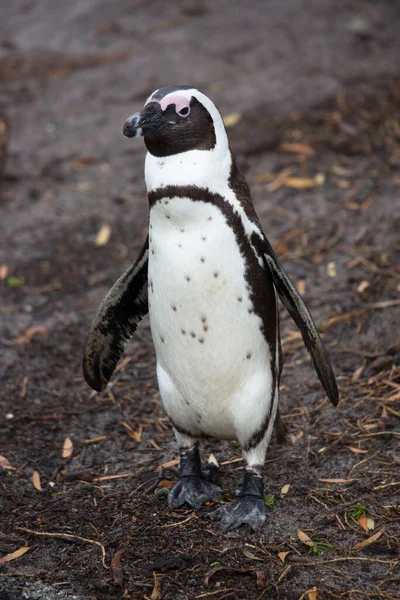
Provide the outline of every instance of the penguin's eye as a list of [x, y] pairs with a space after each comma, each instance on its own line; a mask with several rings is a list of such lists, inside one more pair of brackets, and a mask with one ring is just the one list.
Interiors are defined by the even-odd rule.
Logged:
[[178, 109], [177, 114], [182, 117], [187, 117], [190, 113], [190, 107], [188, 106], [183, 106], [179, 111]]

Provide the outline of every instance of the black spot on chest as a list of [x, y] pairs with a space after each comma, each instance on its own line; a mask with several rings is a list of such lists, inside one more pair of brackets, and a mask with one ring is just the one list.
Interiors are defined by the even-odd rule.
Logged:
[[[261, 318], [260, 330], [263, 334], [271, 350], [272, 364], [275, 364], [276, 339], [277, 331], [277, 312], [274, 288], [270, 271], [259, 263], [257, 254], [246, 233], [241, 216], [224, 197], [219, 194], [211, 192], [207, 189], [194, 186], [176, 186], [170, 185], [148, 193], [150, 208], [165, 198], [189, 198], [194, 202], [198, 201], [209, 203], [218, 209], [224, 217], [227, 225], [233, 232], [241, 255], [244, 261], [246, 288], [250, 305], [246, 307], [249, 315], [254, 314]], [[243, 303], [243, 297], [240, 296], [236, 298], [239, 303]], [[213, 271], [213, 277], [218, 278], [219, 272]], [[257, 217], [253, 207], [252, 212], [256, 221]], [[206, 236], [201, 236], [201, 240], [206, 241]]]

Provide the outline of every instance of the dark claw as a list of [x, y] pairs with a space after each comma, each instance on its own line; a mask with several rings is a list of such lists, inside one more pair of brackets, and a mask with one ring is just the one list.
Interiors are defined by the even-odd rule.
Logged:
[[221, 517], [221, 526], [224, 531], [231, 529], [234, 529], [242, 525], [247, 525], [254, 531], [260, 529], [263, 525], [266, 519], [266, 507], [263, 499], [253, 496], [248, 496], [242, 495], [238, 500], [223, 506], [219, 509], [218, 513]]
[[208, 481], [203, 479], [199, 476], [187, 476], [179, 479], [168, 495], [168, 503], [170, 507], [175, 508], [187, 503], [198, 511], [205, 501], [214, 499], [221, 496], [221, 491], [218, 486]]

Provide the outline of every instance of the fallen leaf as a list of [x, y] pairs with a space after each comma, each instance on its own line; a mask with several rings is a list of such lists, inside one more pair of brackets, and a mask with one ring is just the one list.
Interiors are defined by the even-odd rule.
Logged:
[[156, 471], [160, 471], [163, 469], [169, 469], [173, 467], [177, 466], [180, 464], [180, 460], [179, 458], [169, 461], [162, 464], [157, 467]]
[[368, 281], [364, 280], [357, 286], [357, 292], [359, 293], [363, 293], [369, 286], [370, 285]]
[[356, 369], [352, 376], [352, 381], [357, 381], [359, 380], [362, 373], [364, 369], [364, 365], [363, 365]]
[[170, 489], [175, 485], [176, 481], [166, 480], [162, 480], [159, 482], [159, 486], [166, 489]]
[[365, 540], [358, 543], [353, 547], [353, 551], [361, 549], [371, 545], [375, 543], [381, 536], [383, 532], [382, 530], [376, 533]]
[[303, 430], [301, 430], [296, 434], [290, 434], [289, 437], [291, 444], [293, 444], [293, 445], [301, 439], [304, 435], [304, 434]]
[[374, 529], [375, 523], [374, 525], [374, 520], [371, 518], [366, 517], [365, 515], [361, 515], [357, 520], [361, 527], [367, 532]]
[[150, 597], [150, 600], [161, 600], [161, 591], [160, 584], [156, 577], [156, 573], [154, 572], [153, 577], [154, 575], [154, 587]]
[[0, 455], [0, 467], [4, 469], [5, 470], [16, 470], [16, 468], [11, 465], [6, 457]]
[[72, 455], [73, 451], [73, 445], [72, 441], [68, 436], [64, 441], [62, 453], [62, 458], [68, 458]]
[[285, 484], [281, 489], [280, 493], [280, 497], [283, 498], [288, 492], [291, 486], [290, 484]]
[[290, 187], [296, 189], [309, 189], [315, 187], [316, 187], [317, 183], [314, 179], [302, 177], [289, 177], [282, 183], [288, 187]]
[[363, 454], [368, 453], [368, 450], [366, 450], [350, 446], [346, 447], [352, 452], [358, 454]]
[[109, 242], [111, 235], [111, 226], [108, 224], [103, 224], [98, 232], [96, 237], [95, 244], [97, 246], [105, 246]]
[[335, 278], [337, 275], [336, 265], [335, 262], [332, 261], [327, 264], [327, 273], [330, 278]]
[[59, 68], [61, 69], [56, 69], [49, 72], [48, 77], [55, 80], [64, 78], [69, 75], [70, 71], [68, 68]]
[[387, 406], [383, 406], [382, 411], [380, 418], [381, 419], [387, 419], [389, 418], [388, 413], [386, 407]]
[[23, 286], [26, 280], [22, 277], [10, 276], [6, 279], [6, 285], [9, 287], [18, 288]]
[[246, 547], [242, 548], [242, 552], [244, 556], [250, 559], [259, 561], [263, 561], [265, 559], [260, 558], [255, 555], [245, 546]]
[[283, 564], [285, 561], [286, 557], [289, 553], [289, 551], [284, 551], [286, 552], [280, 552], [279, 551], [278, 556], [282, 562]]
[[227, 128], [235, 125], [240, 121], [242, 116], [241, 113], [236, 112], [226, 115], [223, 119], [224, 123]]
[[36, 490], [41, 491], [42, 491], [42, 488], [40, 478], [38, 471], [34, 470], [32, 476], [32, 481], [34, 486]]
[[6, 264], [2, 264], [1, 266], [0, 264], [0, 281], [4, 281], [7, 277], [9, 272], [9, 269], [7, 265]]
[[308, 591], [308, 600], [317, 600], [318, 596], [318, 591], [316, 587], [314, 586], [313, 588]]
[[18, 558], [27, 552], [32, 547], [26, 546], [24, 546], [11, 553], [4, 556], [4, 557], [0, 558], [0, 564], [3, 564], [11, 561]]
[[123, 587], [123, 572], [121, 563], [121, 559], [122, 555], [126, 552], [126, 549], [123, 549], [116, 552], [113, 556], [111, 562], [111, 568], [113, 579], [114, 584], [118, 586]]
[[219, 464], [218, 461], [213, 453], [210, 453], [210, 454], [207, 461], [208, 464], [212, 464], [216, 466], [215, 467], [219, 468]]
[[369, 530], [373, 530], [375, 526], [375, 524], [374, 519], [370, 518], [367, 518], [367, 526]]
[[19, 345], [23, 345], [29, 342], [36, 335], [44, 335], [48, 333], [48, 328], [43, 326], [33, 326], [29, 328], [15, 339], [15, 344]]
[[305, 533], [299, 529], [297, 529], [297, 531], [298, 539], [302, 542], [308, 546], [312, 546], [313, 544], [313, 543], [310, 537]]
[[301, 279], [300, 281], [299, 279], [296, 286], [298, 290], [301, 295], [304, 295], [306, 290], [306, 283], [304, 279]]
[[84, 181], [79, 183], [75, 186], [74, 191], [80, 192], [84, 192], [90, 190], [93, 186], [94, 185], [90, 182], [88, 181]]
[[79, 168], [90, 165], [95, 165], [99, 163], [100, 159], [94, 156], [90, 155], [83, 155], [74, 160], [73, 163], [74, 168]]

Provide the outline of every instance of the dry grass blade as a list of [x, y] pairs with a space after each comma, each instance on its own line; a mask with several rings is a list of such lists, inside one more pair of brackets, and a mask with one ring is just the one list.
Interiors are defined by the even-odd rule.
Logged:
[[97, 546], [101, 549], [102, 561], [104, 568], [109, 569], [109, 567], [106, 563], [105, 559], [106, 555], [105, 548], [100, 542], [79, 536], [65, 533], [47, 532], [40, 532], [32, 530], [27, 528], [21, 527], [17, 527], [18, 530], [24, 531], [33, 535], [39, 536], [50, 537], [67, 540], [74, 540], [83, 542], [93, 544]]
[[164, 528], [168, 528], [180, 526], [186, 523], [192, 519], [198, 519], [197, 515], [194, 513], [191, 514], [191, 515], [182, 521], [180, 521], [176, 523], [169, 523], [164, 525], [158, 526], [157, 525], [154, 529]]
[[316, 586], [314, 586], [314, 587], [307, 590], [300, 596], [298, 600], [306, 600], [304, 599], [311, 600], [317, 600], [318, 598], [318, 590]]
[[342, 322], [351, 320], [366, 313], [371, 310], [383, 309], [400, 305], [400, 300], [390, 300], [364, 305], [363, 307], [355, 309], [352, 311], [331, 317], [324, 321], [320, 324], [320, 328], [324, 329], [328, 329], [330, 327]]
[[298, 189], [309, 189], [317, 186], [318, 184], [316, 180], [310, 178], [296, 177], [289, 177], [284, 181], [284, 185], [291, 188]]
[[153, 575], [154, 579], [154, 587], [151, 594], [150, 599], [151, 600], [161, 600], [161, 589], [159, 581], [157, 579], [155, 571]]
[[314, 155], [314, 150], [310, 145], [302, 143], [286, 143], [284, 142], [280, 144], [279, 149], [281, 151], [302, 154], [306, 156]]
[[93, 478], [92, 482], [100, 482], [104, 481], [113, 480], [124, 478], [129, 478], [133, 476], [133, 474], [131, 473], [122, 473], [124, 474], [119, 474], [102, 476], [95, 478]]
[[48, 328], [43, 326], [33, 326], [29, 328], [15, 339], [15, 344], [20, 346], [29, 343], [34, 336], [39, 335], [46, 335], [48, 332]]
[[355, 481], [357, 481], [357, 479], [353, 479], [335, 478], [321, 478], [317, 480], [321, 482], [332, 483], [349, 483]]
[[156, 471], [160, 471], [163, 469], [169, 469], [179, 465], [180, 464], [180, 460], [179, 458], [169, 461], [162, 464], [157, 467]]
[[331, 559], [320, 561], [310, 562], [306, 562], [296, 561], [296, 567], [301, 566], [315, 566], [334, 563], [351, 561], [355, 561], [376, 563], [393, 565], [397, 565], [400, 561], [398, 559], [388, 560], [382, 559], [378, 559], [363, 557], [341, 557], [339, 558]]
[[126, 430], [128, 434], [132, 439], [138, 443], [141, 441], [142, 427], [143, 426], [139, 426], [139, 431], [134, 431], [132, 427], [127, 423], [123, 421], [119, 422]]

